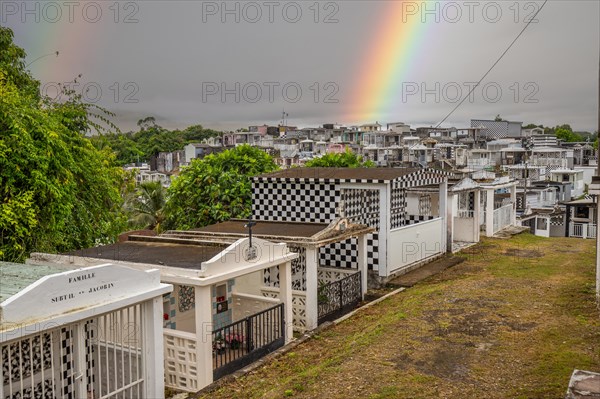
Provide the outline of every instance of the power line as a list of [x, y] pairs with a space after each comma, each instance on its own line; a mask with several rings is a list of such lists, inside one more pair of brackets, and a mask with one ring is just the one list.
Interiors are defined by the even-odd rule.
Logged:
[[26, 68], [35, 62], [43, 58], [54, 55], [59, 56], [59, 51], [54, 51], [56, 52], [49, 53], [38, 57], [32, 61], [25, 65], [25, 69]]
[[493, 69], [497, 65], [530, 25], [545, 6], [548, 0], [545, 0], [541, 6], [536, 12], [529, 20], [525, 26], [500, 56], [488, 70], [481, 78], [472, 88], [466, 96], [437, 124], [436, 129], [452, 115], [456, 111], [481, 83]]

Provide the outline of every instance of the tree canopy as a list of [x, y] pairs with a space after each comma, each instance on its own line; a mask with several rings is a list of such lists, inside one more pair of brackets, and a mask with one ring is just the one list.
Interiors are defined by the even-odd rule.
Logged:
[[375, 165], [371, 160], [364, 160], [362, 156], [357, 155], [348, 149], [343, 153], [330, 153], [306, 162], [305, 167], [345, 167], [349, 168], [370, 167], [374, 167]]
[[125, 222], [121, 212], [122, 199], [120, 191], [124, 184], [123, 171], [115, 165], [112, 152], [96, 149], [85, 136], [86, 130], [95, 126], [89, 115], [89, 106], [81, 102], [80, 98], [69, 93], [68, 100], [62, 103], [53, 102], [39, 95], [39, 84], [25, 69], [24, 62], [25, 52], [12, 44], [12, 31], [0, 26], [0, 260], [21, 261], [32, 251], [60, 252], [94, 245], [113, 240], [123, 227]]
[[149, 161], [152, 155], [162, 152], [170, 152], [180, 150], [187, 144], [195, 142], [200, 142], [205, 139], [222, 134], [211, 129], [207, 129], [200, 125], [194, 125], [182, 130], [169, 130], [158, 125], [154, 117], [147, 117], [138, 121], [139, 131], [126, 133], [114, 133], [98, 135], [91, 138], [92, 142], [99, 148], [110, 147], [115, 152], [118, 164], [123, 165], [140, 161]]
[[227, 220], [231, 218], [245, 218], [250, 215], [251, 207], [251, 176], [274, 171], [277, 167], [270, 155], [259, 149], [248, 145], [244, 145], [219, 153], [209, 155], [202, 159], [196, 159], [188, 166], [183, 169], [178, 177], [174, 179], [168, 191], [169, 199], [166, 206], [167, 222], [168, 228], [187, 229], [199, 227]]

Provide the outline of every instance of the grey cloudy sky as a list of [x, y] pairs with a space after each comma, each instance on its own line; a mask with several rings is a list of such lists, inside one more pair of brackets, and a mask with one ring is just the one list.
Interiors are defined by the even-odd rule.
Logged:
[[[258, 1], [254, 2], [158, 1], [27, 1], [4, 1], [0, 1], [0, 23], [15, 30], [15, 42], [28, 52], [28, 62], [54, 51], [60, 51], [59, 57], [47, 56], [32, 63], [29, 68], [42, 82], [48, 95], [55, 95], [55, 85], [83, 74], [78, 89], [85, 90], [84, 96], [113, 111], [122, 130], [134, 129], [136, 121], [148, 115], [155, 116], [161, 125], [172, 128], [200, 123], [207, 127], [233, 129], [254, 124], [279, 123], [284, 108], [292, 125], [307, 126], [334, 123], [349, 125], [374, 121], [360, 119], [353, 110], [363, 102], [372, 103], [377, 99], [358, 99], [353, 94], [364, 78], [360, 66], [371, 62], [390, 63], [399, 50], [391, 48], [385, 53], [375, 51], [380, 40], [376, 32], [391, 11], [398, 8], [398, 1]], [[534, 22], [477, 90], [444, 124], [464, 127], [471, 118], [493, 118], [497, 113], [508, 119], [553, 125], [565, 122], [580, 130], [596, 130], [597, 108], [600, 1], [564, 1], [550, 0]], [[544, 2], [540, 1], [429, 2], [430, 15], [423, 13], [424, 2], [404, 2], [405, 20], [397, 19], [398, 25], [420, 20], [420, 33], [413, 50], [401, 53], [413, 67], [396, 72], [402, 83], [394, 87], [395, 95], [385, 99], [376, 117], [380, 122], [402, 121], [414, 125], [436, 125], [455, 105], [459, 94], [466, 95], [472, 82], [477, 81], [521, 30], [528, 15]], [[223, 99], [223, 88], [229, 90]]]

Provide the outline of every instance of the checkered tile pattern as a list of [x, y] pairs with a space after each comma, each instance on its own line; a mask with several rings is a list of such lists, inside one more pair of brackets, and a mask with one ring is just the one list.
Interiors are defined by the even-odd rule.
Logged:
[[413, 225], [422, 222], [434, 219], [436, 217], [429, 215], [407, 215], [406, 225]]
[[354, 238], [342, 242], [334, 243], [324, 247], [319, 248], [319, 263], [324, 266], [329, 267], [351, 268], [356, 266], [358, 258], [357, 240]]
[[60, 351], [61, 355], [60, 364], [61, 364], [62, 390], [62, 397], [68, 399], [75, 399], [74, 384], [74, 356], [73, 352], [74, 338], [74, 331], [70, 328], [61, 328], [61, 347]]
[[[369, 187], [369, 183], [386, 183], [380, 180], [309, 178], [287, 178], [258, 177], [253, 179], [253, 215], [256, 220], [329, 223], [336, 218], [338, 209], [342, 210], [344, 215], [355, 223], [365, 224], [379, 230], [381, 217], [385, 217], [388, 210], [380, 209], [380, 191]], [[401, 177], [391, 182], [390, 215], [392, 229], [426, 220], [431, 220], [431, 216], [424, 216], [419, 219], [409, 219], [406, 212], [406, 189], [412, 187], [440, 184], [452, 173], [428, 169], [423, 169]], [[335, 243], [319, 249], [319, 260], [322, 265], [333, 267], [350, 267], [356, 265], [358, 255], [356, 239], [350, 239], [340, 243]], [[367, 261], [370, 269], [379, 270], [379, 232], [367, 235]], [[279, 281], [278, 268], [272, 268], [264, 272], [264, 284], [268, 286], [276, 286]], [[341, 183], [358, 183], [365, 184], [365, 189], [341, 189]], [[304, 286], [306, 282], [293, 280], [297, 286]]]
[[403, 176], [397, 179], [392, 182], [392, 188], [408, 188], [422, 186], [439, 184], [443, 182], [446, 176], [452, 175], [453, 174], [445, 171], [427, 169], [423, 169], [413, 173]]
[[254, 181], [253, 192], [253, 215], [256, 220], [328, 223], [335, 218], [337, 205], [340, 198], [340, 190], [333, 184], [327, 184], [304, 182], [284, 182]]
[[369, 269], [378, 270], [379, 262], [379, 233], [367, 234], [367, 257]]
[[551, 218], [550, 222], [551, 226], [563, 226], [564, 224], [563, 216], [562, 215], [560, 216], [556, 216]]
[[391, 204], [390, 215], [391, 229], [402, 227], [406, 218], [406, 209], [407, 205], [406, 200], [406, 190], [401, 188], [392, 188], [391, 193]]
[[471, 127], [478, 127], [482, 125], [486, 127], [486, 129], [482, 129], [480, 133], [482, 137], [485, 137], [489, 139], [495, 139], [504, 138], [508, 137], [508, 123], [505, 121], [474, 120], [473, 120], [471, 120]]
[[95, 374], [94, 369], [95, 371], [94, 347], [95, 349], [94, 343], [96, 339], [95, 335], [96, 325], [96, 320], [94, 319], [86, 322], [84, 327], [85, 333], [85, 350], [86, 372], [87, 392], [91, 392], [94, 390]]
[[379, 189], [341, 189], [341, 200], [343, 204], [344, 214], [352, 223], [365, 225], [379, 229], [380, 219], [380, 194]]

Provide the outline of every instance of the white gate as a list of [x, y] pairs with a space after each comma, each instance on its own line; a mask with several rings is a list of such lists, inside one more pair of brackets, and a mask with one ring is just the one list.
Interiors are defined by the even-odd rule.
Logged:
[[142, 398], [144, 385], [143, 336], [141, 329], [143, 324], [141, 306], [139, 304], [104, 315], [53, 329], [2, 344], [0, 355], [2, 367], [0, 371], [0, 399], [56, 398], [77, 399], [117, 399]]
[[511, 203], [498, 208], [493, 211], [493, 233], [496, 233], [505, 227], [512, 224], [512, 220], [513, 204]]

